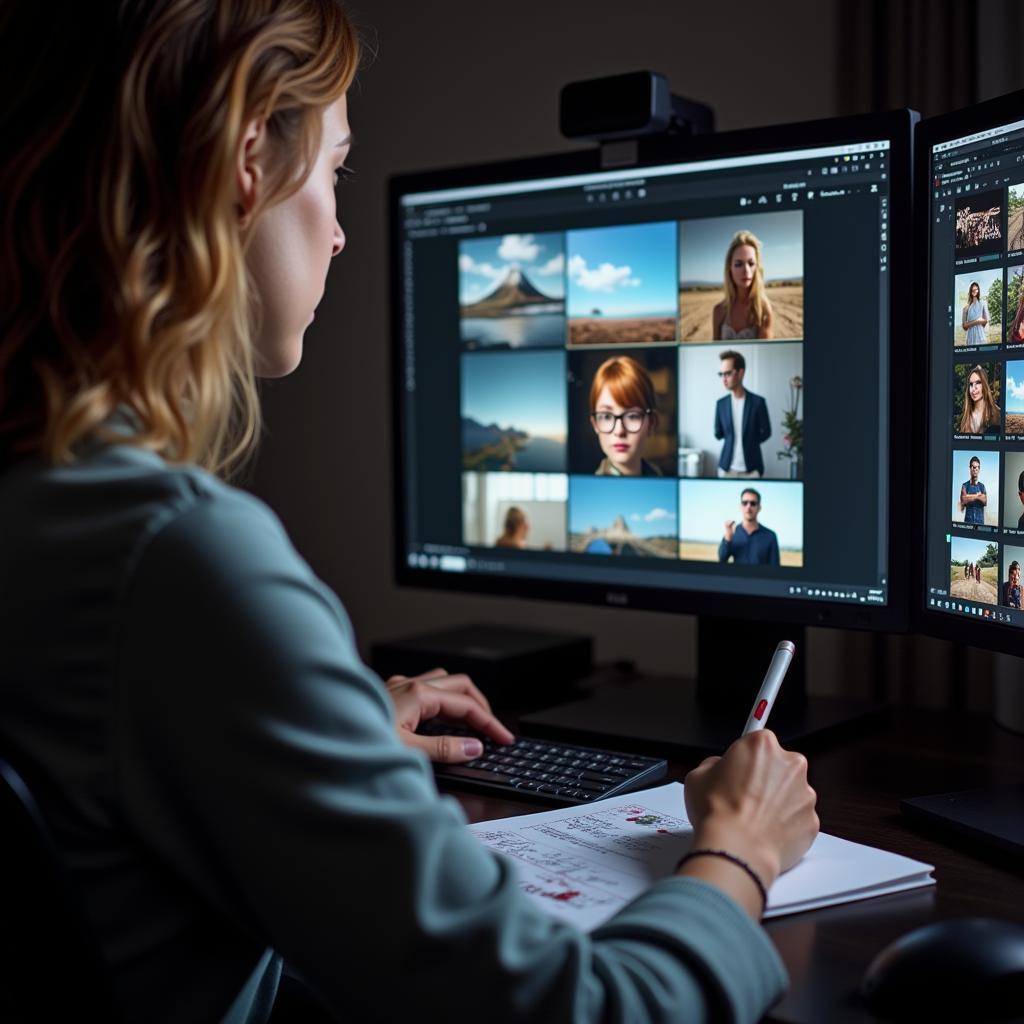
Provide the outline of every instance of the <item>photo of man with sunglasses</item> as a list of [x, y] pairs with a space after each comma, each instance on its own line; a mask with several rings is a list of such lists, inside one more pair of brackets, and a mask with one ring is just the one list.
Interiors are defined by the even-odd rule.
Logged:
[[738, 525], [736, 520], [727, 520], [724, 525], [724, 534], [718, 550], [719, 562], [732, 561], [736, 564], [749, 564], [779, 566], [780, 562], [778, 539], [775, 532], [759, 523], [758, 518], [761, 507], [761, 494], [753, 488], [746, 488], [740, 493], [741, 519]]

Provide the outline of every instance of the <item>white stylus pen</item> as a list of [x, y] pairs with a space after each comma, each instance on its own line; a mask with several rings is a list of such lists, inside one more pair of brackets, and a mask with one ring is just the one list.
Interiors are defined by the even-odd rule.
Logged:
[[795, 646], [793, 642], [784, 640], [779, 643], [775, 651], [742, 733], [744, 735], [764, 728], [785, 676], [795, 653]]

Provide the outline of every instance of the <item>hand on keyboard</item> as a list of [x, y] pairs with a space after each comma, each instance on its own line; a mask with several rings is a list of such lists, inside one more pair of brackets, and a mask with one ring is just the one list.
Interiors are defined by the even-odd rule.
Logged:
[[[494, 795], [520, 795], [550, 803], [565, 804], [581, 804], [649, 785], [666, 774], [668, 763], [660, 759], [551, 741], [517, 737], [511, 745], [499, 744], [484, 736], [481, 756], [462, 764], [434, 765], [438, 780], [469, 788], [488, 791]], [[458, 731], [459, 727], [431, 721], [420, 727], [428, 736], [438, 730]]]
[[[479, 757], [483, 749], [480, 739], [465, 734], [470, 728], [499, 745], [512, 743], [515, 737], [494, 716], [485, 697], [466, 675], [449, 675], [441, 668], [415, 677], [391, 676], [385, 684], [394, 704], [399, 737], [405, 745], [423, 750], [433, 762], [459, 764]], [[438, 716], [464, 724], [467, 729], [432, 730], [430, 736], [416, 732], [422, 724]]]

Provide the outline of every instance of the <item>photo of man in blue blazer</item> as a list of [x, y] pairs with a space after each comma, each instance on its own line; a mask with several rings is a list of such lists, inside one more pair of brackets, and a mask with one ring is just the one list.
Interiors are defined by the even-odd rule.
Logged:
[[764, 398], [744, 388], [745, 360], [741, 353], [731, 350], [720, 352], [721, 365], [718, 376], [729, 393], [716, 402], [715, 421], [715, 437], [720, 440], [724, 439], [717, 476], [731, 478], [761, 478], [764, 473], [764, 463], [760, 446], [771, 436], [771, 426]]

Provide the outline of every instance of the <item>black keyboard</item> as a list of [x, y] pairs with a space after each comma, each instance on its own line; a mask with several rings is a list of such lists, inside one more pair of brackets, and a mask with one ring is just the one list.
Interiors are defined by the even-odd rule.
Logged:
[[474, 760], [460, 765], [434, 764], [436, 779], [458, 786], [504, 796], [519, 794], [539, 801], [562, 805], [582, 804], [617, 795], [652, 784], [667, 773], [667, 761], [661, 759], [546, 740], [517, 737], [515, 743], [506, 746], [453, 725], [432, 720], [418, 730], [424, 734], [478, 735], [484, 746], [482, 755]]

